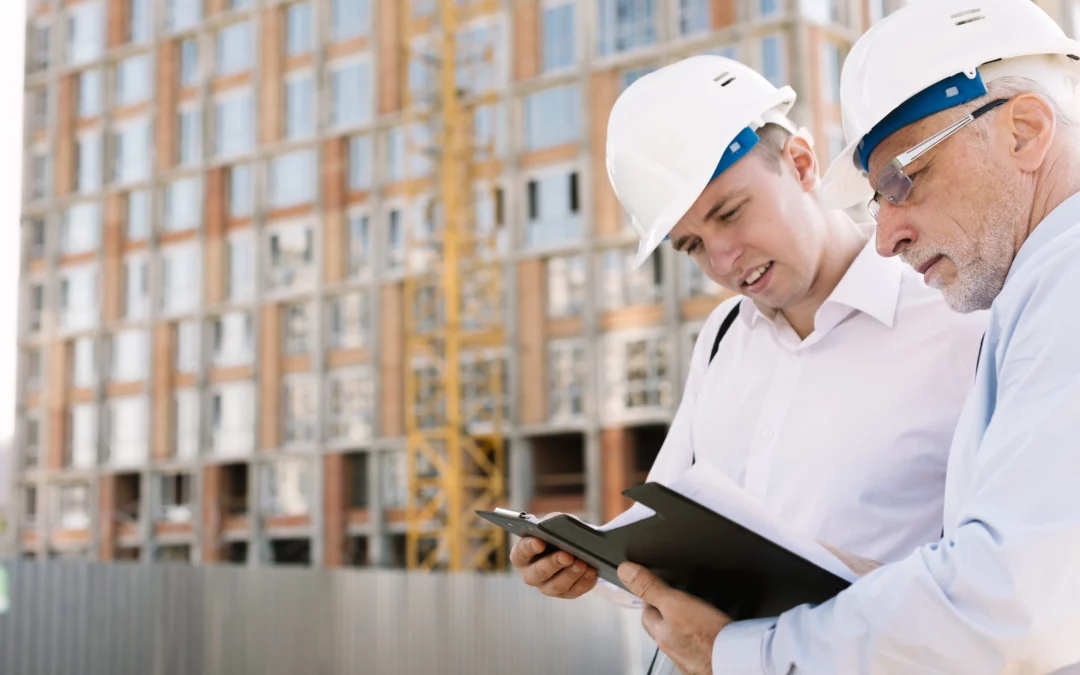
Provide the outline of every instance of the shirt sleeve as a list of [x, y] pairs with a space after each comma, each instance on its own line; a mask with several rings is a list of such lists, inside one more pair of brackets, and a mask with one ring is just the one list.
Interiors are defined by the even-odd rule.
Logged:
[[921, 547], [902, 561], [877, 569], [824, 605], [798, 607], [771, 622], [737, 623], [719, 633], [713, 649], [714, 674], [862, 673], [955, 673], [1052, 672], [1080, 661], [1080, 512], [1076, 483], [1080, 469], [1080, 313], [1074, 310], [1080, 289], [1080, 265], [1045, 271], [1023, 291], [1022, 321], [1002, 329], [993, 344], [987, 339], [989, 390], [998, 393], [984, 413], [977, 404], [964, 414], [988, 416], [971, 426], [983, 431], [981, 439], [954, 445], [954, 449], [976, 448], [962, 472], [949, 478], [961, 501], [956, 518], [947, 524], [947, 536], [939, 542]]

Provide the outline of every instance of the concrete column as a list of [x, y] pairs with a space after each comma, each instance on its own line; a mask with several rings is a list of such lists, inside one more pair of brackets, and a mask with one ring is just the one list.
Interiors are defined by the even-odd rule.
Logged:
[[384, 452], [369, 451], [367, 454], [368, 466], [369, 521], [370, 525], [368, 544], [368, 560], [370, 565], [377, 567], [387, 567], [389, 563], [389, 544], [386, 535], [385, 510], [383, 504], [383, 495], [381, 482], [382, 460]]
[[533, 464], [533, 444], [531, 439], [523, 438], [515, 438], [510, 444], [507, 455], [509, 460], [509, 481], [508, 508], [515, 510], [528, 510], [534, 495], [535, 474]]

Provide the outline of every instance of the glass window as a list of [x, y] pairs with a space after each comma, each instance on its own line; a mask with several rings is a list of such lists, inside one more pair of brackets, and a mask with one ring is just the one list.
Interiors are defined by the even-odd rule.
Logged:
[[348, 274], [352, 278], [367, 278], [372, 269], [370, 230], [370, 220], [368, 214], [350, 214], [348, 222], [348, 241], [346, 254]]
[[102, 133], [98, 131], [82, 133], [77, 140], [76, 149], [77, 183], [77, 190], [82, 194], [91, 194], [99, 191], [102, 186]]
[[30, 99], [30, 112], [31, 130], [34, 132], [43, 132], [47, 130], [49, 126], [50, 117], [49, 90], [46, 88], [41, 88], [27, 94]]
[[143, 397], [112, 398], [108, 403], [109, 417], [109, 464], [115, 467], [140, 467], [146, 463], [148, 456], [148, 416], [149, 408], [147, 399]]
[[542, 17], [543, 39], [543, 71], [550, 72], [572, 67], [576, 61], [575, 16], [575, 5], [573, 1], [556, 4], [549, 4], [544, 8]]
[[707, 32], [711, 29], [711, 0], [679, 0], [679, 34], [684, 35], [689, 35]]
[[175, 356], [175, 368], [177, 372], [186, 374], [195, 373], [199, 368], [199, 329], [197, 321], [180, 321], [176, 327], [176, 336], [177, 344]]
[[546, 264], [547, 280], [546, 288], [547, 314], [548, 318], [558, 318], [582, 315], [585, 311], [587, 274], [585, 257], [581, 255], [557, 257], [549, 259]]
[[33, 41], [33, 47], [32, 66], [35, 71], [42, 71], [47, 70], [50, 66], [51, 61], [50, 54], [51, 47], [50, 32], [50, 27], [46, 25], [34, 26]]
[[70, 407], [69, 416], [69, 442], [67, 467], [81, 469], [88, 469], [94, 467], [97, 462], [97, 412], [93, 404], [77, 404]]
[[41, 454], [42, 432], [42, 421], [39, 413], [33, 412], [28, 412], [25, 417], [24, 438], [22, 461], [23, 468], [28, 469], [38, 468], [40, 464]]
[[655, 255], [650, 258], [650, 264], [644, 265], [636, 270], [632, 268], [636, 253], [636, 248], [619, 248], [603, 252], [603, 275], [601, 281], [602, 308], [606, 310], [612, 310], [630, 306], [656, 303], [661, 301], [663, 283], [663, 256]]
[[332, 38], [336, 43], [354, 38], [369, 35], [371, 31], [371, 0], [331, 0], [331, 15]]
[[58, 526], [63, 529], [85, 529], [90, 527], [89, 504], [89, 487], [85, 484], [79, 483], [57, 486], [56, 509]]
[[218, 76], [226, 76], [247, 71], [251, 68], [253, 53], [251, 26], [250, 22], [244, 21], [222, 28], [217, 34], [216, 71]]
[[64, 268], [61, 272], [60, 292], [61, 324], [64, 331], [87, 330], [96, 327], [98, 320], [98, 299], [100, 295], [98, 285], [98, 273], [95, 264]]
[[263, 465], [260, 483], [262, 487], [261, 510], [266, 516], [294, 516], [310, 514], [314, 506], [313, 479], [310, 462], [303, 460], [284, 460]]
[[841, 127], [837, 125], [829, 125], [826, 130], [827, 136], [829, 157], [828, 158], [830, 162], [836, 159], [844, 149], [845, 145], [845, 141], [843, 131]]
[[124, 262], [125, 297], [124, 314], [125, 318], [130, 321], [145, 319], [149, 312], [149, 280], [148, 265], [145, 256], [139, 256], [129, 256]]
[[148, 118], [124, 122], [122, 127], [116, 129], [114, 139], [115, 146], [114, 169], [114, 179], [121, 184], [128, 184], [144, 181], [149, 178], [150, 172], [152, 139], [150, 122]]
[[101, 236], [101, 213], [99, 204], [95, 202], [86, 202], [73, 205], [64, 212], [61, 229], [60, 251], [62, 256], [77, 255], [97, 250], [100, 246]]
[[150, 196], [148, 190], [139, 190], [128, 193], [127, 204], [126, 238], [130, 241], [138, 241], [146, 239], [149, 234], [150, 226]]
[[249, 90], [218, 98], [216, 108], [216, 139], [215, 146], [218, 157], [231, 157], [250, 151], [255, 145], [255, 109], [253, 92]]
[[333, 348], [361, 348], [367, 346], [370, 322], [370, 311], [367, 293], [357, 292], [331, 299], [329, 303], [330, 309], [330, 338]]
[[197, 242], [184, 243], [161, 248], [162, 272], [162, 311], [168, 313], [191, 312], [199, 306], [200, 295], [201, 257]]
[[196, 228], [201, 220], [202, 183], [199, 177], [190, 177], [176, 180], [166, 186], [164, 198], [164, 231], [169, 232], [178, 232]]
[[198, 391], [194, 388], [178, 389], [174, 394], [175, 418], [175, 443], [174, 454], [177, 459], [190, 460], [198, 456], [200, 443], [199, 438], [199, 425], [200, 411]]
[[149, 100], [151, 93], [152, 80], [150, 55], [146, 54], [140, 54], [121, 61], [116, 68], [116, 106], [127, 106], [137, 104]]
[[250, 165], [237, 165], [230, 168], [229, 173], [229, 217], [234, 218], [241, 218], [251, 216], [254, 211], [254, 195], [253, 172]]
[[28, 227], [30, 238], [28, 245], [28, 255], [29, 259], [34, 260], [43, 258], [45, 254], [46, 242], [46, 221], [42, 218], [36, 218], [28, 222]]
[[588, 379], [589, 363], [585, 341], [579, 339], [551, 341], [548, 345], [548, 396], [549, 420], [554, 421], [570, 420], [582, 416], [585, 412], [585, 400]]
[[33, 349], [28, 351], [27, 356], [27, 366], [25, 383], [28, 391], [35, 391], [40, 389], [43, 380], [44, 368], [42, 351], [39, 349]]
[[270, 165], [269, 188], [268, 194], [269, 204], [272, 209], [280, 209], [311, 202], [315, 199], [316, 171], [315, 154], [313, 150], [299, 150], [275, 158]]
[[373, 436], [373, 421], [375, 385], [371, 367], [363, 367], [339, 372], [331, 372], [329, 380], [329, 404], [328, 435], [330, 440], [360, 443], [370, 440]]
[[349, 144], [349, 190], [354, 191], [370, 190], [373, 180], [372, 161], [372, 144], [370, 136], [357, 136], [350, 139]]
[[499, 103], [475, 107], [473, 118], [473, 130], [476, 147], [476, 159], [481, 160], [504, 156], [506, 152], [508, 122], [506, 105]]
[[313, 11], [312, 2], [299, 2], [289, 6], [287, 10], [286, 45], [286, 51], [288, 55], [296, 55], [305, 54], [314, 50], [314, 32]]
[[405, 235], [402, 210], [398, 208], [392, 208], [387, 215], [388, 226], [387, 257], [386, 269], [391, 270], [403, 267], [405, 260]]
[[656, 24], [656, 0], [599, 0], [599, 50], [601, 56], [634, 49], [655, 43], [657, 39]]
[[68, 41], [67, 50], [70, 65], [77, 65], [97, 60], [103, 55], [105, 45], [104, 2], [83, 2], [69, 8], [68, 29]]
[[34, 149], [32, 157], [31, 178], [31, 200], [40, 200], [52, 196], [52, 182], [53, 172], [51, 158], [47, 151]]
[[345, 65], [331, 66], [332, 114], [332, 125], [336, 127], [351, 126], [370, 123], [373, 115], [373, 105], [371, 67], [369, 61], [360, 61]]
[[574, 142], [580, 140], [580, 101], [578, 85], [564, 85], [529, 94], [525, 99], [525, 142], [526, 150], [532, 151]]
[[251, 6], [255, 0], [226, 0], [226, 5], [227, 9], [232, 10], [238, 10], [246, 8]]
[[655, 70], [655, 67], [651, 66], [645, 66], [624, 71], [621, 75], [620, 83], [621, 91], [623, 91], [635, 82], [639, 78]]
[[457, 36], [457, 64], [455, 69], [456, 81], [460, 88], [473, 93], [489, 91], [498, 86], [505, 80], [504, 70], [507, 59], [503, 52], [502, 23], [488, 19], [482, 19], [462, 29]]
[[315, 125], [315, 89], [313, 76], [309, 73], [301, 76], [291, 78], [286, 81], [286, 137], [290, 139], [296, 139], [308, 137], [314, 133]]
[[249, 300], [254, 296], [255, 286], [255, 250], [254, 235], [251, 229], [247, 229], [229, 233], [227, 242], [228, 248], [228, 297], [230, 301], [237, 302]]
[[772, 83], [776, 86], [782, 86], [786, 77], [783, 70], [781, 37], [777, 35], [771, 35], [763, 38], [761, 43], [762, 53], [762, 74]]
[[201, 109], [180, 110], [179, 115], [178, 130], [179, 134], [178, 151], [178, 162], [180, 166], [192, 166], [198, 164], [202, 158], [202, 118]]
[[831, 103], [840, 103], [840, 79], [842, 64], [839, 47], [834, 43], [825, 40], [822, 44], [821, 53], [821, 76], [823, 99]]
[[254, 447], [254, 412], [255, 388], [253, 382], [236, 382], [217, 386], [211, 395], [210, 408], [211, 418], [210, 422], [213, 452], [217, 457], [232, 456], [243, 456], [251, 453]]
[[668, 408], [672, 403], [672, 384], [669, 380], [670, 358], [669, 339], [664, 335], [636, 337], [612, 335], [605, 347], [605, 369], [607, 382], [605, 389], [605, 414], [612, 415], [644, 408]]
[[160, 498], [159, 511], [156, 518], [174, 523], [186, 523], [191, 521], [194, 500], [193, 495], [192, 476], [188, 474], [172, 474], [159, 476], [159, 490]]
[[203, 0], [165, 0], [166, 32], [178, 32], [187, 30], [196, 26], [202, 19], [202, 12]]
[[111, 381], [118, 382], [141, 381], [146, 377], [148, 366], [148, 341], [147, 332], [142, 329], [131, 329], [118, 332], [111, 337]]
[[312, 441], [316, 439], [317, 433], [318, 377], [310, 375], [289, 376], [284, 382], [283, 388], [284, 418], [283, 440], [286, 444]]
[[407, 465], [405, 453], [401, 451], [390, 451], [381, 453], [379, 462], [382, 503], [385, 508], [405, 508], [407, 501], [408, 484], [406, 469]]
[[128, 0], [128, 6], [126, 39], [130, 43], [135, 44], [147, 42], [150, 37], [151, 30], [150, 13], [151, 9], [150, 4], [151, 0]]
[[399, 127], [390, 129], [387, 134], [387, 181], [392, 182], [429, 175], [434, 167], [427, 153], [432, 145], [429, 128], [421, 124], [413, 124], [409, 128]]
[[529, 180], [526, 185], [527, 214], [526, 231], [526, 242], [528, 246], [539, 247], [557, 245], [580, 240], [583, 235], [583, 222], [581, 214], [578, 172], [555, 172]]
[[779, 0], [759, 0], [759, 8], [760, 16], [765, 17], [775, 14], [779, 11]]
[[284, 352], [289, 355], [306, 354], [312, 352], [314, 335], [314, 325], [313, 306], [307, 302], [288, 305], [284, 307]]
[[40, 331], [42, 327], [42, 321], [44, 309], [44, 284], [40, 282], [34, 282], [29, 285], [28, 291], [30, 310], [28, 320], [28, 328], [29, 332], [34, 333]]
[[97, 69], [83, 71], [78, 77], [78, 114], [80, 118], [90, 118], [98, 116], [102, 112], [103, 98], [103, 86], [102, 71]]
[[254, 354], [252, 318], [250, 314], [242, 312], [233, 312], [221, 316], [212, 321], [213, 339], [213, 366], [218, 367], [230, 367], [250, 364], [253, 360]]
[[95, 386], [97, 382], [97, 366], [95, 342], [92, 337], [83, 337], [75, 340], [72, 345], [72, 362], [71, 383], [74, 388], [83, 389]]
[[188, 38], [181, 41], [180, 46], [180, 69], [179, 80], [181, 88], [185, 88], [197, 85], [199, 80], [199, 69], [198, 48], [197, 43], [194, 38]]
[[269, 257], [268, 284], [271, 289], [295, 289], [309, 287], [314, 284], [315, 278], [313, 253], [313, 233], [310, 225], [303, 224], [278, 228], [269, 234]]
[[699, 265], [688, 256], [683, 255], [682, 260], [686, 276], [685, 279], [687, 292], [687, 296], [691, 298], [710, 296], [718, 297], [724, 293], [724, 288], [712, 280], [703, 272]]

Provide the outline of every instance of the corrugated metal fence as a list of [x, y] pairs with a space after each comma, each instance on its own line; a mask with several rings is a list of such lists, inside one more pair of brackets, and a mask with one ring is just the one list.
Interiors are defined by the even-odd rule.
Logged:
[[549, 675], [556, 673], [632, 674], [639, 671], [648, 645], [640, 641], [639, 615], [590, 596], [571, 603], [544, 598], [512, 576], [462, 574], [432, 575], [383, 570], [345, 570], [20, 561], [9, 562], [11, 608], [0, 619], [0, 672], [4, 675], [306, 675], [328, 674]]

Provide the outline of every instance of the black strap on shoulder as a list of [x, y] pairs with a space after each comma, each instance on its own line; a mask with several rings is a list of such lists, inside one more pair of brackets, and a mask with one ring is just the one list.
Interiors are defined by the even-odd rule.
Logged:
[[725, 318], [720, 327], [711, 350], [709, 361], [710, 364], [717, 354], [720, 343], [737, 317], [741, 306], [741, 302], [736, 303], [733, 309]]
[[[709, 361], [710, 366], [717, 353], [720, 344], [722, 340], [739, 314], [741, 304], [740, 300], [734, 307], [725, 318], [720, 327], [717, 334], [710, 354]], [[696, 453], [692, 450], [692, 455], [691, 464], [696, 463]]]
[[977, 377], [979, 366], [981, 359], [981, 353], [983, 349], [983, 346], [985, 338], [985, 331], [980, 341], [980, 343], [976, 361], [976, 365], [975, 372]]

